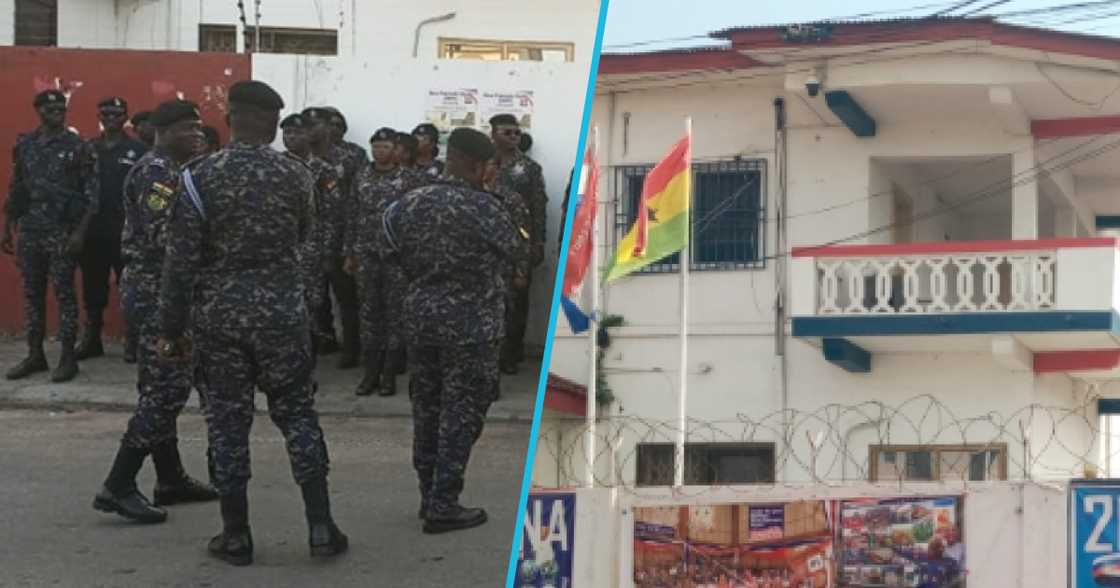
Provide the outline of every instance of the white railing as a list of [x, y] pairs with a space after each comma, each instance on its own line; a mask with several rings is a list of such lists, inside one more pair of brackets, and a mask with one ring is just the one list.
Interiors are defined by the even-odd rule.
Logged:
[[1054, 310], [1056, 302], [1055, 287], [1056, 253], [1053, 249], [1023, 252], [950, 253], [855, 257], [818, 257], [814, 260], [818, 281], [817, 315], [938, 313]]

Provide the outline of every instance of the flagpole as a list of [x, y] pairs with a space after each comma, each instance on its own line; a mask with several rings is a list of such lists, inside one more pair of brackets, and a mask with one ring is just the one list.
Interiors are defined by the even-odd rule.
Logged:
[[688, 308], [688, 289], [690, 258], [689, 244], [691, 237], [691, 211], [692, 189], [691, 164], [692, 134], [692, 119], [688, 116], [685, 120], [687, 141], [689, 145], [688, 176], [685, 211], [690, 216], [685, 228], [686, 234], [685, 245], [679, 253], [680, 267], [680, 329], [679, 393], [678, 400], [678, 427], [675, 452], [674, 469], [674, 487], [679, 488], [684, 486], [685, 459], [685, 446], [687, 438], [687, 391], [688, 365], [687, 342]]
[[[598, 352], [597, 341], [597, 323], [601, 318], [597, 317], [599, 301], [599, 267], [598, 234], [599, 230], [597, 214], [591, 220], [590, 292], [591, 298], [590, 309], [591, 323], [588, 335], [588, 379], [586, 401], [586, 418], [585, 461], [586, 465], [585, 478], [585, 487], [590, 488], [594, 487], [596, 447], [597, 393], [597, 356]], [[594, 161], [597, 166], [599, 147], [599, 133], [597, 126], [592, 128]], [[592, 176], [585, 153], [582, 173], [583, 181], [592, 182]], [[593, 190], [590, 186], [580, 186], [585, 197], [597, 197], [597, 189]]]

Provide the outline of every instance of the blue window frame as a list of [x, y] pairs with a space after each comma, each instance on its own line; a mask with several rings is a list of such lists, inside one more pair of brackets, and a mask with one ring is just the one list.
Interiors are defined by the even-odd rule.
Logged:
[[[692, 164], [693, 190], [690, 243], [691, 270], [731, 270], [765, 267], [765, 231], [766, 223], [764, 191], [766, 160], [728, 160]], [[653, 166], [616, 166], [614, 175], [615, 211], [615, 247], [635, 221], [643, 182]], [[642, 268], [641, 273], [663, 273], [679, 271], [679, 252]]]

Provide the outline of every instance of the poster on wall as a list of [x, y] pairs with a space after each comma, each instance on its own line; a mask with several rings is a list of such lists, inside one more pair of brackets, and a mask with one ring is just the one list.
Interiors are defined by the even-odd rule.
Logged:
[[635, 508], [633, 581], [636, 587], [735, 588], [829, 588], [835, 585], [833, 570], [835, 566], [832, 515], [835, 511], [834, 503], [822, 501], [799, 501], [773, 504], [737, 504]]
[[964, 550], [960, 522], [960, 499], [956, 497], [921, 497], [923, 498], [859, 499], [842, 501], [840, 507], [839, 586], [843, 588], [917, 587], [928, 588], [962, 588], [965, 584]]
[[574, 493], [530, 493], [528, 500], [523, 527], [522, 544], [514, 584], [518, 588], [572, 588], [576, 497]]
[[481, 112], [479, 130], [489, 134], [490, 132], [489, 121], [492, 116], [499, 114], [511, 114], [517, 117], [521, 128], [526, 131], [531, 131], [534, 106], [533, 91], [501, 92], [484, 91], [481, 96], [480, 106]]
[[1120, 587], [1120, 481], [1114, 480], [1078, 481], [1070, 483], [1070, 513], [1069, 518], [1071, 526], [1070, 541], [1070, 587], [1075, 588]]
[[441, 134], [440, 145], [445, 146], [447, 137], [451, 130], [460, 127], [479, 128], [479, 91], [475, 89], [453, 89], [447, 90], [429, 89], [426, 96], [425, 113], [425, 120], [438, 128]]

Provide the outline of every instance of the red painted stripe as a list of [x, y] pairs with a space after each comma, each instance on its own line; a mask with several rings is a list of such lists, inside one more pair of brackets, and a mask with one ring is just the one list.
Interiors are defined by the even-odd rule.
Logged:
[[1099, 116], [1097, 117], [1089, 117], [1035, 120], [1031, 122], [1032, 135], [1037, 139], [1072, 137], [1091, 135], [1111, 134], [1120, 132], [1120, 116]]
[[689, 168], [691, 149], [691, 137], [686, 136], [675, 144], [670, 152], [648, 173], [643, 186], [643, 200], [647, 200], [663, 192], [668, 184], [678, 175]]
[[546, 387], [545, 408], [558, 412], [579, 416], [586, 416], [586, 387], [549, 373]]
[[746, 69], [763, 65], [759, 62], [732, 50], [694, 52], [669, 51], [638, 54], [605, 54], [600, 57], [598, 76], [697, 70], [719, 70], [728, 71]]
[[852, 257], [927, 254], [994, 252], [1013, 251], [1026, 251], [1056, 249], [1113, 247], [1117, 245], [1117, 237], [1087, 237], [1056, 239], [1034, 240], [952, 241], [872, 245], [843, 245], [812, 247], [793, 247], [792, 257]]
[[1033, 365], [1035, 373], [1059, 373], [1098, 370], [1110, 370], [1120, 366], [1120, 349], [1108, 349], [1104, 350], [1083, 350], [1073, 351], [1039, 352], [1034, 354]]

